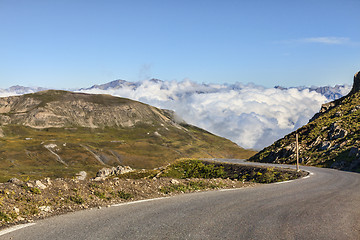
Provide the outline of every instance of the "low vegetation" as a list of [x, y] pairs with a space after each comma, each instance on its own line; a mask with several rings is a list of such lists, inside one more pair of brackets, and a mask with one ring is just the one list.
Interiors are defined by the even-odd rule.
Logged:
[[[248, 158], [256, 152], [242, 149], [228, 140], [221, 138], [189, 125], [182, 125], [188, 132], [173, 127], [170, 132], [162, 127], [158, 127], [142, 125], [132, 129], [120, 128], [89, 129], [85, 128], [65, 128], [37, 129], [21, 126], [10, 125], [2, 127], [6, 137], [0, 138], [0, 182], [4, 182], [13, 177], [36, 179], [48, 177], [52, 178], [71, 177], [81, 170], [95, 177], [97, 170], [104, 166], [98, 159], [102, 161], [108, 166], [126, 165], [133, 168], [146, 169], [151, 169], [168, 164], [179, 158], [186, 157], [209, 158], [217, 157], [222, 158]], [[59, 162], [56, 153], [66, 164]], [[50, 152], [45, 146], [50, 146], [54, 153]], [[154, 135], [155, 131], [162, 136]]]

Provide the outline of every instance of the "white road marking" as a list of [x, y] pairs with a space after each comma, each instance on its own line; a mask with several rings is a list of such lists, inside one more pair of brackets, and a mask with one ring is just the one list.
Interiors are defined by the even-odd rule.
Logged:
[[111, 207], [115, 207], [125, 205], [127, 205], [139, 203], [152, 201], [164, 199], [168, 198], [170, 197], [162, 197], [160, 198], [147, 199], [141, 200], [128, 202], [117, 204], [111, 205]]
[[274, 184], [279, 184], [288, 183], [293, 181], [295, 180], [287, 180], [289, 181], [285, 181], [273, 183]]
[[248, 187], [242, 187], [240, 188], [234, 188], [228, 189], [224, 189], [218, 190], [221, 192], [227, 191], [231, 191], [245, 189]]
[[23, 224], [11, 227], [7, 229], [0, 231], [0, 236], [7, 234], [20, 229], [31, 226], [37, 224], [35, 223], [26, 223], [28, 224]]

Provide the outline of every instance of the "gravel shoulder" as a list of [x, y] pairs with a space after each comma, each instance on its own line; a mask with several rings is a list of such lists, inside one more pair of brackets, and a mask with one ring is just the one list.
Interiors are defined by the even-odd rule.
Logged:
[[31, 222], [35, 220], [89, 208], [104, 207], [115, 204], [146, 199], [156, 198], [199, 191], [205, 191], [229, 188], [234, 188], [252, 187], [258, 184], [228, 179], [174, 179], [170, 178], [140, 179], [118, 179], [114, 178], [96, 182], [91, 180], [86, 180], [82, 181], [69, 179], [44, 179], [40, 181], [28, 181], [24, 183], [6, 183], [0, 184], [0, 204], [1, 208], [0, 213], [3, 220], [0, 224], [0, 229], [16, 224]]

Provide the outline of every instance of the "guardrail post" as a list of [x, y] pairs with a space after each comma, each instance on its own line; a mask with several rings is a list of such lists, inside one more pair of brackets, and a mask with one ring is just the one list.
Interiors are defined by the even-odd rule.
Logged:
[[298, 172], [300, 171], [299, 166], [299, 148], [298, 137], [298, 133], [296, 133], [296, 171]]

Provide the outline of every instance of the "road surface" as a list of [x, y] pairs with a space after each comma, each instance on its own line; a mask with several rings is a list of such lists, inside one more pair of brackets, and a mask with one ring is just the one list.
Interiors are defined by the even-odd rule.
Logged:
[[255, 187], [232, 190], [202, 192], [149, 201], [145, 201], [106, 208], [82, 211], [54, 217], [36, 222], [32, 225], [23, 225], [24, 228], [7, 233], [0, 231], [0, 239], [34, 239], [38, 240], [93, 239], [272, 239], [334, 239], [339, 240], [360, 239], [360, 174], [327, 169], [308, 167], [301, 167], [313, 173], [308, 177], [284, 183], [263, 185]]

